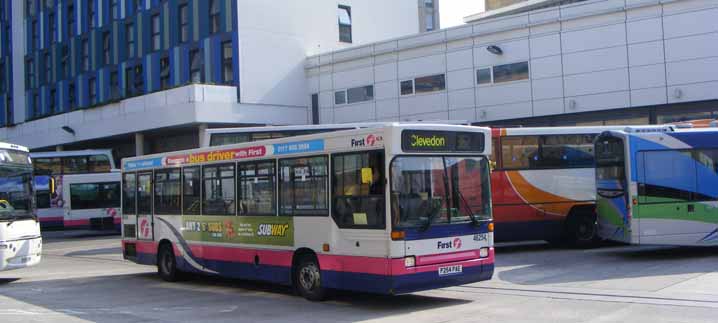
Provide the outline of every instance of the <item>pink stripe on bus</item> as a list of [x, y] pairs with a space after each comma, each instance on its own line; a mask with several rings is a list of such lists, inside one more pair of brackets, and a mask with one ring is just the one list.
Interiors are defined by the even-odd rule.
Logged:
[[52, 221], [57, 222], [65, 220], [63, 216], [54, 216], [56, 217], [48, 216], [46, 217], [40, 216], [38, 217], [40, 222], [48, 222]]

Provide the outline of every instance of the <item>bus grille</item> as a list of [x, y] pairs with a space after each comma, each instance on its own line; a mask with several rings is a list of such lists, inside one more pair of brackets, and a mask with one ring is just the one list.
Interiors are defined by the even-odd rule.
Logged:
[[124, 237], [129, 238], [135, 238], [136, 236], [136, 225], [132, 224], [125, 224], [123, 227], [123, 229]]

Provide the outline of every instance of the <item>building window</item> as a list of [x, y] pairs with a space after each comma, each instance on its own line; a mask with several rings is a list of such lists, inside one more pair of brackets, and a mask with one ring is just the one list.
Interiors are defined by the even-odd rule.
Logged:
[[434, 4], [434, 0], [424, 0], [425, 20], [425, 30], [428, 31], [433, 31], [435, 28], [435, 24], [434, 17], [435, 13]]
[[477, 80], [477, 84], [481, 85], [486, 84], [491, 84], [492, 82], [492, 77], [491, 73], [492, 69], [490, 68], [484, 68], [476, 70], [476, 74]]
[[28, 59], [27, 61], [26, 59], [26, 88], [27, 88], [31, 89], [35, 87], [35, 69], [34, 62], [32, 59]]
[[439, 74], [437, 75], [427, 76], [416, 78], [415, 77], [414, 84], [415, 93], [424, 93], [429, 92], [440, 91], [445, 90], [445, 74]]
[[151, 21], [151, 35], [152, 49], [155, 51], [159, 50], [161, 46], [160, 35], [160, 14], [156, 14], [152, 16]]
[[134, 94], [133, 87], [132, 79], [133, 77], [133, 68], [130, 67], [125, 69], [125, 82], [124, 86], [126, 94], [126, 96], [131, 96]]
[[217, 0], [209, 0], [209, 12], [210, 28], [210, 32], [211, 34], [219, 32], [220, 28], [220, 18], [219, 1]]
[[55, 42], [55, 40], [57, 29], [56, 23], [55, 14], [56, 13], [52, 12], [48, 14], [49, 35], [49, 43], [52, 43], [51, 44]]
[[12, 97], [8, 95], [5, 110], [6, 108], [6, 117], [7, 115], [6, 121], [6, 125], [10, 125], [14, 124], [14, 113], [13, 102]]
[[369, 85], [361, 87], [351, 88], [347, 90], [347, 102], [351, 104], [352, 103], [365, 101], [369, 101], [374, 99], [373, 94], [373, 89], [374, 91], [373, 85]]
[[52, 76], [51, 78], [52, 70], [52, 66], [51, 56], [49, 52], [46, 52], [44, 55], [45, 74], [44, 76], [45, 84], [49, 84], [52, 83]]
[[87, 38], [86, 38], [82, 40], [81, 49], [82, 66], [82, 70], [86, 72], [90, 70], [89, 48], [89, 42]]
[[68, 86], [68, 104], [70, 109], [72, 109], [76, 107], [76, 92], [75, 85], [72, 81]]
[[347, 104], [346, 103], [346, 91], [342, 90], [343, 91], [338, 91], [334, 93], [335, 97], [335, 105]]
[[190, 83], [201, 83], [201, 70], [202, 58], [199, 49], [193, 49], [189, 51], [190, 69]]
[[498, 65], [493, 67], [493, 82], [495, 83], [512, 82], [510, 81], [524, 80], [529, 78], [529, 67], [528, 62], [519, 62], [517, 63]]
[[115, 100], [119, 98], [119, 87], [118, 72], [115, 70], [110, 73], [110, 98], [111, 100]]
[[76, 33], [75, 26], [75, 19], [76, 21], [74, 6], [74, 1], [70, 0], [67, 3], [67, 37], [68, 39], [72, 38], [75, 34]]
[[126, 28], [127, 50], [127, 55], [128, 57], [132, 57], [134, 55], [135, 51], [135, 38], [134, 25], [133, 23], [130, 23], [126, 24]]
[[0, 63], [0, 92], [4, 93], [5, 91], [6, 93], [6, 74], [5, 65], [4, 63]]
[[95, 2], [94, 0], [91, 0], [87, 1], [87, 11], [89, 22], [89, 28], [93, 28], [96, 27], [96, 21], [97, 17], [96, 16]]
[[26, 0], [26, 16], [33, 16], [36, 14], [35, 1], [37, 0]]
[[352, 28], [351, 7], [342, 5], [338, 5], [338, 15], [339, 37], [340, 42], [352, 43]]
[[56, 109], [56, 89], [52, 88], [50, 92], [49, 100], [48, 104], [49, 108], [49, 114], [54, 114], [57, 112]]
[[143, 0], [134, 0], [134, 9], [138, 12], [140, 12], [142, 9]]
[[39, 34], [37, 18], [31, 21], [31, 34], [32, 40], [31, 38], [32, 43], [30, 47], [30, 48], [34, 49], [40, 47], [39, 38]]
[[119, 19], [119, 13], [118, 4], [119, 0], [111, 0], [110, 7], [110, 15], [112, 18], [113, 19]]
[[107, 31], [103, 33], [103, 64], [108, 66], [111, 62], [110, 63], [111, 55], [111, 49], [110, 51], [111, 41], [110, 33], [111, 32]]
[[335, 104], [342, 104], [347, 103], [349, 104], [366, 101], [373, 100], [373, 85], [369, 85], [367, 86], [357, 87], [335, 92]]
[[139, 64], [135, 66], [134, 71], [134, 77], [133, 81], [134, 85], [134, 93], [136, 94], [140, 94], [144, 92], [144, 85], [143, 72], [143, 68], [141, 64]]
[[226, 41], [222, 43], [222, 80], [224, 84], [233, 84], [234, 80], [233, 73], [233, 56], [232, 41]]
[[89, 105], [93, 105], [97, 103], [96, 92], [96, 78], [93, 77], [88, 79], [88, 87]]
[[169, 59], [168, 57], [164, 57], [160, 59], [160, 85], [162, 90], [166, 89], [170, 87], [170, 72]]
[[413, 80], [406, 80], [400, 82], [400, 91], [401, 95], [410, 95], [414, 93], [414, 84]]
[[410, 80], [405, 80], [400, 82], [400, 91], [401, 95], [409, 95], [417, 93], [425, 93], [437, 91], [441, 91], [445, 90], [446, 83], [445, 82], [445, 74], [438, 74], [436, 75], [418, 77], [414, 79]]
[[35, 91], [32, 96], [33, 115], [34, 117], [38, 117], [42, 115], [41, 107], [39, 99], [39, 95], [38, 95], [37, 91]]
[[62, 78], [66, 78], [70, 77], [70, 73], [69, 54], [69, 50], [67, 46], [65, 46], [67, 45], [63, 46], [61, 51], [62, 51], [61, 63], [62, 67], [61, 72], [63, 73]]
[[179, 39], [180, 43], [188, 42], [189, 38], [189, 13], [187, 4], [183, 4], [179, 6]]

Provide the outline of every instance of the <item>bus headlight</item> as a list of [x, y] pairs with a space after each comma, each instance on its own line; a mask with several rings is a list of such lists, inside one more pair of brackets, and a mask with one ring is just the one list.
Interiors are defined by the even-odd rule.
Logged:
[[480, 258], [485, 258], [489, 256], [489, 248], [487, 247], [482, 247], [484, 248], [480, 248], [479, 253]]
[[405, 267], [413, 267], [416, 265], [416, 261], [414, 256], [407, 256], [409, 257], [405, 257]]

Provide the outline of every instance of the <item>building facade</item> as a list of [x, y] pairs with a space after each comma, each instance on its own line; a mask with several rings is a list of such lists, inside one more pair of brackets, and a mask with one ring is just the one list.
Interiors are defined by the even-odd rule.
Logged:
[[314, 96], [320, 123], [395, 120], [467, 120], [476, 124], [501, 125], [572, 125], [665, 123], [679, 120], [718, 117], [718, 38], [718, 2], [699, 0], [588, 0], [496, 17], [490, 16], [462, 26], [329, 52], [309, 57], [305, 66], [309, 98]]
[[123, 156], [176, 149], [197, 147], [199, 141], [198, 132], [207, 127], [248, 124], [303, 124], [311, 121], [311, 112], [306, 104], [304, 63], [308, 55], [421, 32], [416, 0], [384, 1], [376, 0], [308, 1], [279, 0], [267, 1], [233, 0], [4, 0], [0, 2], [0, 122], [0, 139], [38, 149], [103, 147], [117, 149]]

